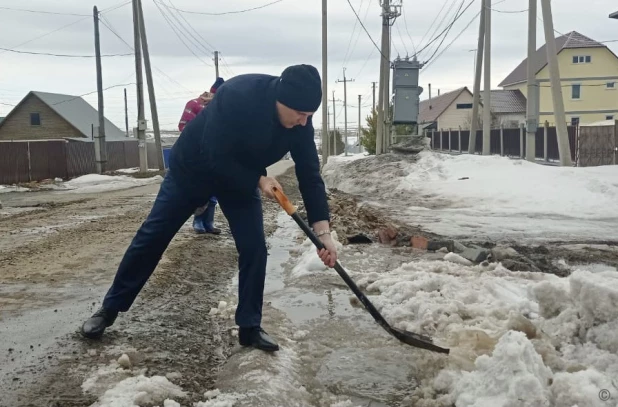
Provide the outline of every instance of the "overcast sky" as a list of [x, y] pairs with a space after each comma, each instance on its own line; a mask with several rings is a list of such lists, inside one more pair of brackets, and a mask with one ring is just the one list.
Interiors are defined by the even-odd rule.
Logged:
[[[214, 0], [199, 2], [187, 0], [142, 0], [151, 55], [160, 122], [163, 129], [175, 129], [185, 103], [210, 87], [215, 78], [212, 50], [219, 50], [223, 58], [220, 69], [223, 77], [253, 72], [278, 74], [288, 65], [302, 63], [314, 64], [321, 72], [321, 0], [283, 0], [258, 10], [220, 15], [197, 14], [237, 11], [266, 4], [274, 0]], [[1, 0], [0, 5], [0, 47], [25, 52], [77, 55], [94, 55], [92, 8], [95, 4], [81, 0], [28, 0]], [[347, 0], [330, 0], [328, 12], [328, 92], [330, 100], [335, 90], [337, 124], [343, 126], [344, 118], [342, 103], [344, 92], [342, 80], [345, 66], [348, 83], [348, 125], [356, 128], [358, 120], [358, 95], [362, 95], [362, 118], [369, 113], [372, 104], [371, 83], [379, 78], [379, 54], [368, 36], [359, 25]], [[95, 58], [73, 58], [19, 53], [0, 50], [0, 116], [4, 116], [31, 90], [80, 95], [96, 91]], [[474, 54], [477, 38], [480, 0], [475, 1], [454, 25], [434, 58], [421, 72], [421, 84], [425, 89], [422, 99], [427, 98], [427, 84], [431, 83], [434, 94], [472, 85]], [[492, 84], [494, 88], [525, 57], [527, 40], [527, 12], [528, 0], [494, 0], [492, 19]], [[392, 56], [413, 54], [451, 22], [462, 0], [403, 0], [403, 13], [392, 28]], [[615, 0], [562, 0], [553, 2], [555, 29], [562, 33], [577, 31], [598, 41], [618, 40], [618, 20], [610, 20], [607, 15], [618, 10]], [[105, 91], [105, 115], [124, 130], [124, 106], [123, 87], [127, 88], [130, 128], [136, 124], [135, 68], [133, 56], [111, 56], [103, 58], [103, 84]], [[132, 50], [104, 25], [108, 25], [132, 47], [133, 41], [131, 4], [118, 0], [97, 0], [96, 6], [104, 12], [101, 30], [102, 55], [132, 53]], [[350, 0], [372, 38], [379, 44], [381, 27], [379, 0]], [[439, 40], [419, 55], [421, 62], [431, 58]], [[537, 46], [544, 42], [542, 26], [539, 20]], [[84, 98], [96, 108], [96, 92]], [[50, 14], [11, 10], [6, 8], [24, 9], [54, 13]], [[618, 54], [618, 42], [609, 42], [608, 46]], [[315, 126], [321, 127], [321, 113], [317, 112]], [[147, 94], [145, 102], [149, 113]]]

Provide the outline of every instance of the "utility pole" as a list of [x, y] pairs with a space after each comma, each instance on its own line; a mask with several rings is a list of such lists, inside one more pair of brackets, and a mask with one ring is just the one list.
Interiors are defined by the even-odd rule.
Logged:
[[127, 91], [125, 87], [124, 89], [124, 93], [125, 113], [125, 119], [126, 135], [127, 139], [129, 136], [129, 131], [128, 112], [128, 108]]
[[484, 65], [484, 86], [483, 109], [483, 138], [482, 155], [490, 155], [491, 125], [491, 72], [491, 0], [484, 0], [485, 14], [485, 24]]
[[151, 68], [148, 46], [142, 7], [141, 0], [136, 0], [138, 3], [140, 34], [142, 49], [144, 56], [144, 63], [146, 74], [153, 126], [155, 142], [157, 154], [158, 167], [160, 171], [165, 170], [162, 149], [158, 116], [154, 87]]
[[337, 82], [343, 82], [344, 84], [344, 144], [345, 142], [344, 151], [344, 155], [346, 156], [348, 155], [347, 126], [347, 82], [352, 82], [355, 80], [353, 79], [347, 79], [345, 75], [346, 68], [343, 68], [343, 80], [337, 80]]
[[216, 79], [219, 77], [219, 51], [214, 51], [214, 57], [216, 76], [215, 80]]
[[134, 38], [135, 67], [136, 69], [136, 84], [138, 115], [137, 126], [134, 130], [134, 133], [138, 140], [140, 167], [140, 172], [148, 172], [148, 161], [146, 139], [145, 132], [146, 126], [144, 102], [143, 85], [142, 60], [140, 34], [139, 13], [138, 0], [132, 0], [133, 16]]
[[381, 52], [380, 76], [378, 98], [378, 115], [376, 145], [376, 156], [386, 151], [386, 146], [390, 145], [390, 136], [389, 138], [390, 129], [387, 124], [390, 107], [390, 93], [389, 89], [390, 77], [390, 29], [391, 25], [400, 14], [399, 9], [402, 5], [391, 5], [391, 0], [383, 0], [382, 5], [382, 36], [380, 54]]
[[95, 46], [97, 80], [98, 106], [98, 119], [99, 123], [97, 135], [95, 138], [95, 152], [96, 168], [98, 173], [101, 174], [106, 171], [107, 156], [105, 135], [104, 116], [104, 104], [102, 80], [102, 69], [100, 47], [99, 22], [99, 16], [97, 7], [94, 5], [93, 12], [94, 24]]
[[373, 111], [375, 111], [376, 107], [376, 102], [375, 98], [376, 90], [376, 83], [378, 82], [372, 82], [372, 99]]
[[322, 162], [324, 166], [327, 162], [329, 149], [328, 124], [328, 79], [327, 72], [328, 72], [327, 57], [327, 0], [322, 0], [322, 131]]
[[550, 0], [541, 0], [541, 4], [543, 17], [547, 54], [549, 72], [556, 127], [558, 147], [561, 166], [572, 166], [572, 162], [565, 113], [559, 68], [557, 57], [557, 49], [554, 34], [553, 20]]
[[475, 154], [476, 139], [478, 124], [480, 97], [480, 87], [484, 48], [485, 30], [485, 14], [486, 10], [485, 6], [486, 0], [481, 0], [481, 9], [477, 50], [475, 56], [475, 71], [473, 95], [473, 104], [469, 142], [468, 154]]
[[[335, 92], [333, 89], [332, 93], [333, 105], [333, 138], [332, 136], [333, 144], [333, 155], [337, 156], [337, 149], [336, 128], [336, 111], [335, 106], [336, 108], [335, 97]], [[330, 141], [330, 136], [329, 139]]]
[[536, 53], [537, 3], [538, 0], [529, 0], [528, 19], [527, 79], [526, 134], [526, 151], [525, 156], [527, 161], [535, 162], [535, 156], [536, 132], [538, 127], [537, 106], [539, 87], [536, 81], [536, 72], [534, 66], [533, 59]]
[[361, 103], [362, 95], [358, 95], [358, 129], [357, 142], [360, 144], [362, 133], [361, 128], [362, 130], [361, 121]]

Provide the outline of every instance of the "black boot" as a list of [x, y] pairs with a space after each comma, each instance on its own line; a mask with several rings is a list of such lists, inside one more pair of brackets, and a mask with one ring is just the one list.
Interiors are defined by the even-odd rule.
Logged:
[[245, 346], [251, 346], [264, 351], [271, 352], [278, 351], [279, 347], [277, 343], [260, 327], [254, 328], [239, 328], [239, 341], [240, 345]]
[[112, 325], [117, 317], [118, 313], [117, 311], [108, 310], [104, 308], [101, 308], [93, 314], [82, 326], [81, 331], [82, 335], [90, 339], [99, 339], [103, 334], [106, 328]]

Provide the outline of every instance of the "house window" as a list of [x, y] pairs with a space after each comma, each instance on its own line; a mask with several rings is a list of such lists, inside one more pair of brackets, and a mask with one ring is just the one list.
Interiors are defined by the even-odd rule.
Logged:
[[608, 120], [614, 120], [614, 116], [612, 115], [607, 115], [605, 119]]
[[591, 56], [573, 56], [572, 60], [573, 64], [591, 63]]
[[615, 82], [607, 82], [606, 85], [606, 89], [615, 89]]
[[574, 99], [580, 99], [581, 97], [581, 85], [577, 84], [576, 85], [572, 85], [572, 94], [571, 98]]
[[459, 103], [461, 104], [457, 104], [456, 107], [458, 109], [472, 109], [473, 105], [472, 103]]
[[578, 126], [579, 124], [579, 117], [572, 117], [571, 120], [571, 125], [574, 126]]
[[30, 125], [33, 126], [40, 126], [41, 124], [40, 114], [38, 113], [30, 113]]

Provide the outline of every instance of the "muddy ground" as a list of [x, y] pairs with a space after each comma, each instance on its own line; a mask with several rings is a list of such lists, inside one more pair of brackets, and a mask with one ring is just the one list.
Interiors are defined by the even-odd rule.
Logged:
[[[3, 198], [5, 209], [15, 202], [17, 206], [35, 206], [34, 210], [0, 218], [0, 267], [2, 274], [0, 305], [2, 321], [0, 359], [0, 407], [52, 406], [73, 407], [91, 405], [97, 398], [82, 393], [81, 384], [96, 366], [107, 365], [126, 351], [136, 368], [146, 368], [148, 376], [180, 372], [172, 381], [188, 392], [190, 401], [203, 401], [203, 393], [212, 388], [217, 370], [237, 341], [232, 335], [233, 321], [223, 326], [208, 314], [210, 309], [217, 306], [236, 271], [237, 254], [226, 222], [218, 209], [217, 224], [224, 230], [221, 236], [196, 236], [187, 223], [173, 241], [157, 269], [129, 313], [122, 314], [100, 342], [85, 340], [77, 332], [81, 323], [98, 308], [126, 248], [147, 213], [158, 190], [158, 184], [94, 196], [70, 198], [34, 193], [29, 204], [22, 203], [23, 194], [14, 199]], [[264, 215], [267, 234], [272, 233], [276, 224], [274, 219], [279, 209], [275, 203], [264, 200]], [[299, 197], [293, 172], [279, 177], [288, 195], [294, 200]]]

